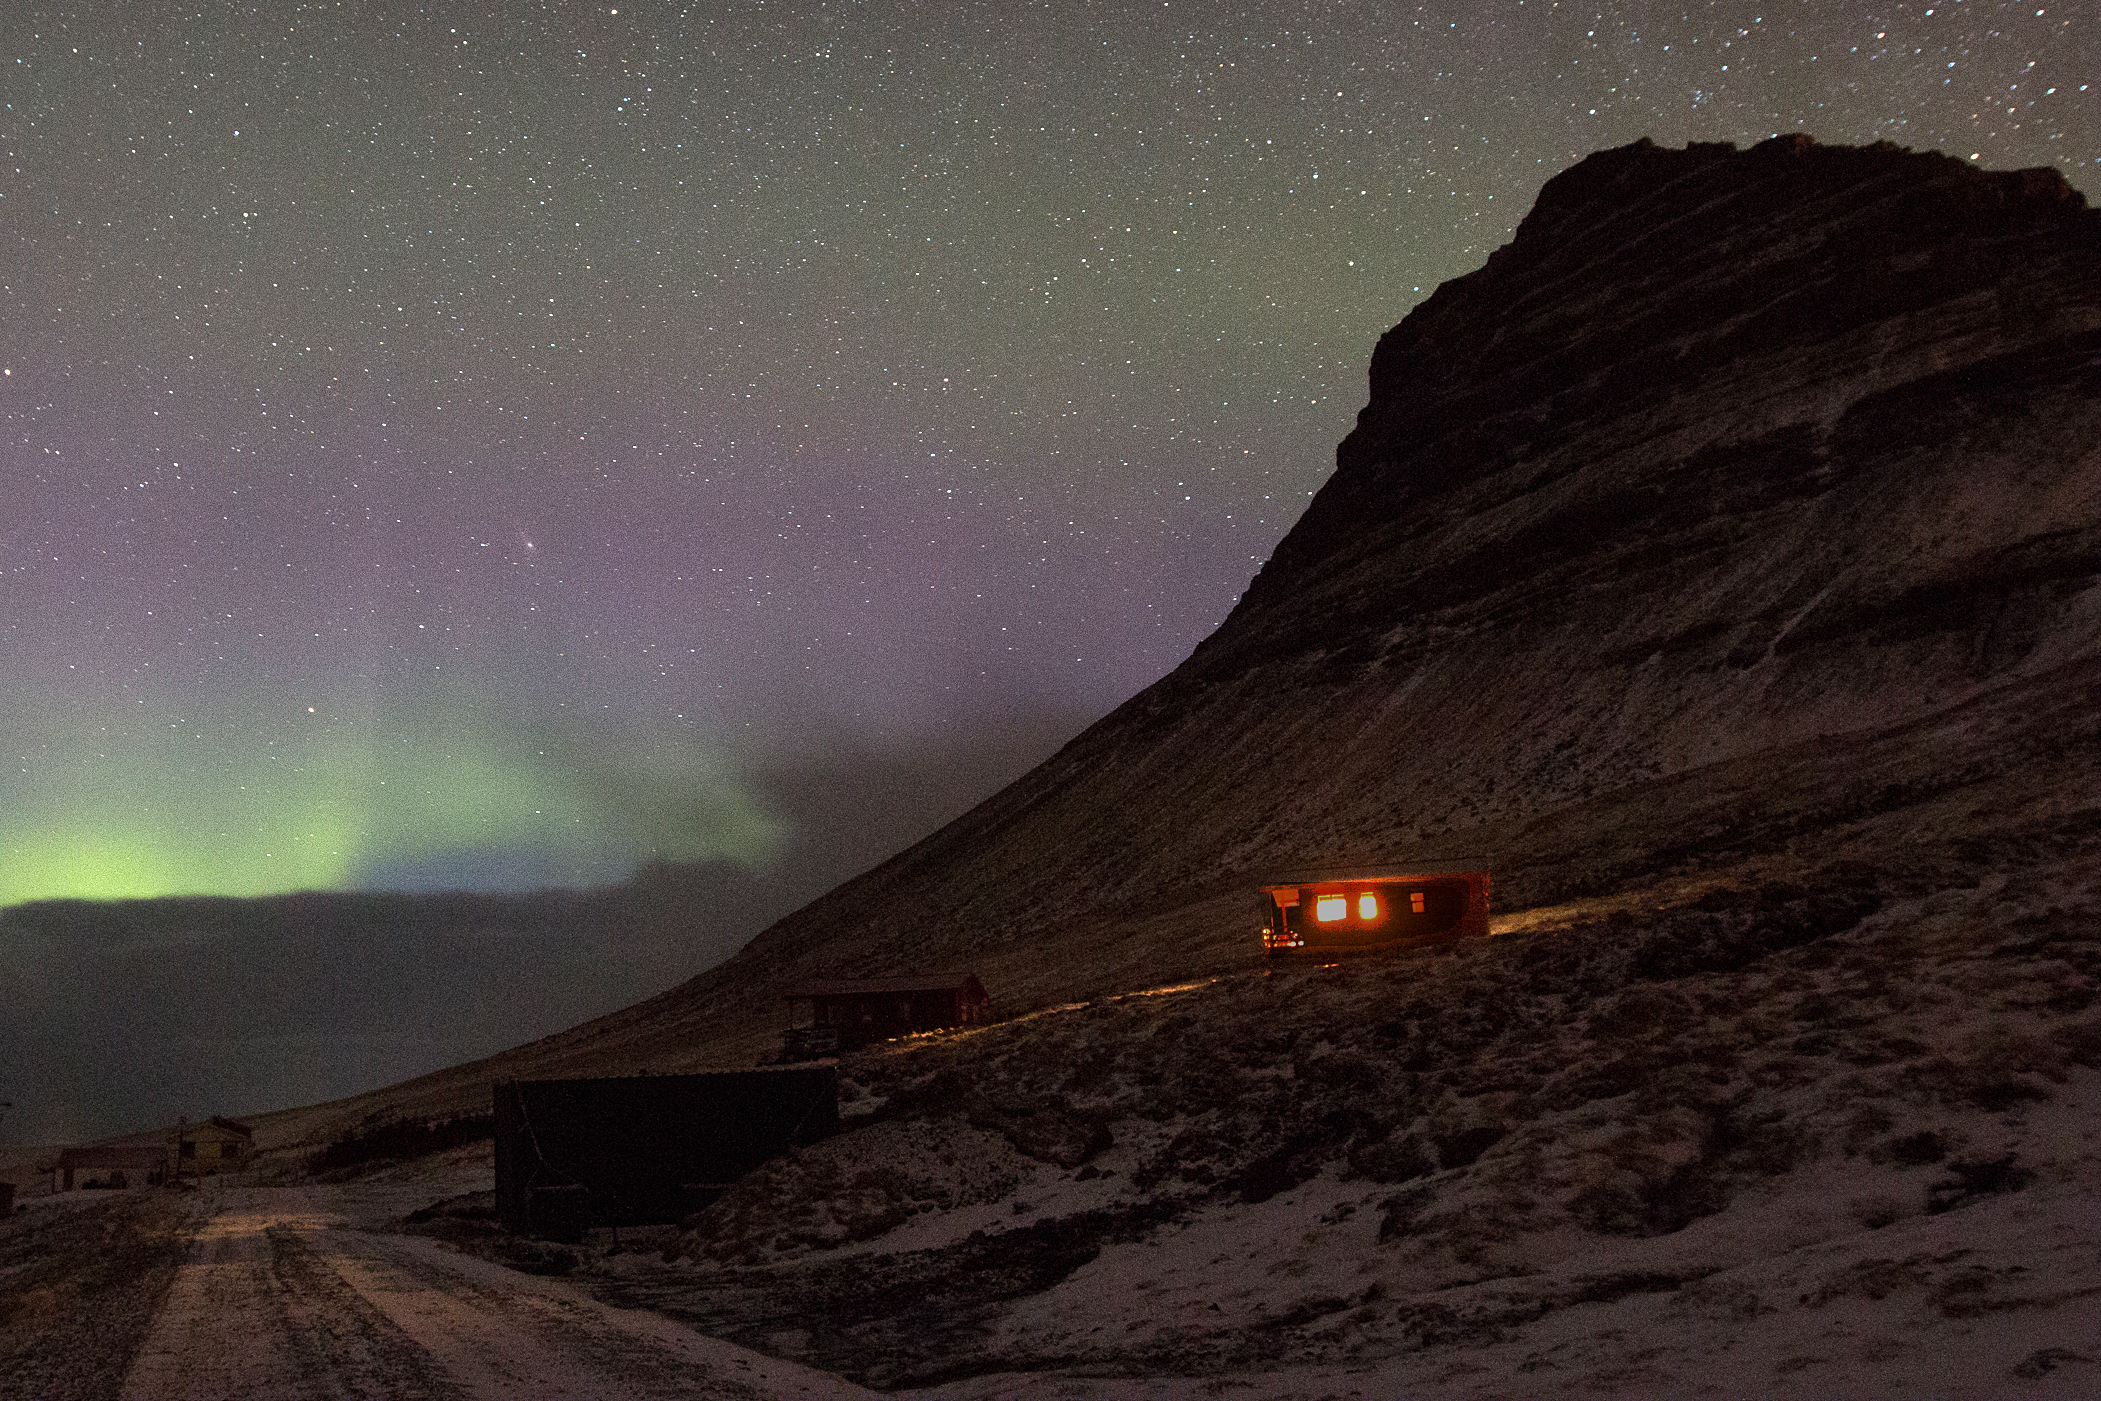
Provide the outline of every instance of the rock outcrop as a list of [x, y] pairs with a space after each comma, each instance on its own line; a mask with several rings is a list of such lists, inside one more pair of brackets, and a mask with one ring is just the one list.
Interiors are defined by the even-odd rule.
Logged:
[[[1548, 182], [1510, 244], [1417, 307], [1375, 349], [1368, 402], [1328, 481], [1225, 623], [1186, 663], [959, 821], [767, 930], [734, 959], [660, 998], [504, 1057], [504, 1073], [749, 1060], [778, 1030], [777, 989], [807, 976], [973, 966], [1007, 1012], [1245, 965], [1253, 957], [1253, 885], [1294, 869], [1475, 859], [1494, 869], [1499, 912], [1753, 867], [1813, 885], [1829, 862], [1976, 864], [2095, 826], [2101, 679], [2101, 218], [2053, 171], [1989, 173], [1937, 154], [1821, 146], [1794, 135], [1754, 146], [1628, 147], [1596, 154]], [[449, 1093], [482, 1066], [433, 1079], [428, 1096]]]

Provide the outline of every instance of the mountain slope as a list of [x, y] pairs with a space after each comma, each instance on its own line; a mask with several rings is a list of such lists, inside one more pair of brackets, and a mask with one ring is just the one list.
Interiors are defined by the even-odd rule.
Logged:
[[1493, 867], [1499, 911], [1639, 894], [1734, 873], [1815, 883], [1834, 860], [1908, 864], [1952, 879], [1996, 845], [2093, 822], [2101, 648], [2101, 219], [2052, 171], [1991, 174], [1944, 157], [1780, 138], [1753, 148], [1632, 146], [1594, 155], [1548, 183], [1511, 244], [1413, 310], [1373, 354], [1369, 399], [1326, 484], [1223, 626], [1180, 667], [963, 819], [773, 926], [730, 961], [653, 1000], [513, 1053], [335, 1108], [337, 1114], [471, 1102], [489, 1077], [738, 1063], [765, 1053], [780, 1023], [779, 988], [811, 976], [974, 966], [1007, 1013], [1251, 965], [1253, 885], [1295, 868], [1471, 859]]
[[742, 957], [753, 961], [1000, 959], [1008, 945], [1033, 945], [1040, 961], [1058, 970], [1038, 998], [1088, 990], [1091, 960], [1044, 958], [1060, 941], [1113, 923], [1107, 943], [1144, 942], [1136, 924], [1280, 867], [1481, 853], [1495, 862], [1503, 904], [1553, 893], [1530, 876], [1529, 822], [1609, 792], [1689, 776], [1708, 765], [1838, 734], [1865, 737], [2101, 653], [2101, 219], [2047, 172], [1991, 177], [1939, 156], [1827, 149], [1793, 138], [1740, 152], [1633, 147], [1589, 160], [1548, 184], [1514, 241], [1487, 268], [1443, 288], [1384, 339], [1372, 359], [1371, 401], [1338, 453], [1338, 469], [1219, 632], [1186, 663], [1014, 787], [895, 862], [771, 930]]
[[[485, 1062], [265, 1122], [280, 1144], [363, 1118], [479, 1106], [491, 1076], [667, 1070], [753, 1059], [769, 1050], [783, 985], [813, 975], [974, 966], [1009, 1021], [871, 1048], [841, 1061], [842, 1132], [758, 1169], [685, 1224], [623, 1232], [560, 1257], [494, 1232], [472, 1197], [432, 1206], [415, 1226], [512, 1263], [569, 1269], [597, 1293], [871, 1385], [932, 1397], [1851, 1395], [2093, 1395], [2101, 1268], [2091, 1205], [2101, 1165], [2101, 221], [2051, 173], [1987, 174], [1946, 158], [1780, 139], [1749, 150], [1634, 146], [1593, 156], [1549, 183], [1510, 246], [1418, 307], [1379, 344], [1367, 404], [1330, 480], [1224, 625], [1182, 666], [961, 820], [775, 925], [728, 963], [643, 1004]], [[1494, 937], [1392, 957], [1268, 968], [1254, 951], [1251, 886], [1293, 868], [1467, 858], [1495, 871]]]

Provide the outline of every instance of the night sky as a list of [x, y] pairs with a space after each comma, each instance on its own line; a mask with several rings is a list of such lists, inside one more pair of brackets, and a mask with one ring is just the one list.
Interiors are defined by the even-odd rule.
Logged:
[[718, 859], [828, 882], [952, 814], [1175, 665], [1217, 623], [1325, 476], [1359, 406], [1376, 335], [1507, 239], [1543, 181], [1590, 151], [1636, 139], [1894, 141], [2008, 168], [2052, 163], [2092, 196], [2101, 136], [2101, 19], [2088, 4], [1188, 4], [347, 4], [7, 6], [0, 63], [0, 900], [335, 888], [515, 889], [619, 880], [641, 861]]

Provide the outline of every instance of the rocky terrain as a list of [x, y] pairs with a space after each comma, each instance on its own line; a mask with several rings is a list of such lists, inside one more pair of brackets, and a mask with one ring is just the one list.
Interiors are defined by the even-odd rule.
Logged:
[[0, 1395], [56, 1401], [114, 1396], [176, 1274], [196, 1222], [190, 1203], [169, 1193], [78, 1193], [72, 1200], [41, 1203], [34, 1214], [25, 1207], [16, 1220], [0, 1221]]
[[2089, 1206], [2101, 1165], [2101, 914], [2085, 872], [2101, 860], [2101, 834], [2038, 847], [1979, 884], [1930, 861], [1881, 872], [1853, 860], [1656, 882], [1507, 919], [1494, 939], [1396, 959], [1238, 973], [1052, 1009], [998, 1027], [895, 1044], [850, 1060], [845, 1133], [755, 1173], [683, 1228], [599, 1233], [579, 1251], [508, 1241], [484, 1222], [485, 1198], [463, 1198], [419, 1228], [526, 1269], [559, 1265], [610, 1301], [660, 1310], [705, 1332], [878, 1387], [951, 1396], [2082, 1395], [2101, 1382], [2101, 1262]]
[[[601, 1074], [749, 1063], [772, 1050], [783, 987], [812, 976], [974, 967], [1005, 1022], [881, 1046], [844, 1060], [843, 1132], [756, 1172], [688, 1222], [558, 1248], [499, 1237], [483, 1194], [432, 1178], [433, 1201], [398, 1226], [876, 1389], [931, 1396], [2092, 1395], [2101, 1378], [2101, 1243], [2089, 1205], [2101, 1180], [2101, 219], [2052, 172], [1986, 173], [1945, 157], [1786, 138], [1755, 146], [1608, 150], [1551, 180], [1510, 245], [1410, 313], [1373, 355], [1369, 401], [1331, 479], [1226, 622], [1185, 664], [969, 815], [771, 928], [727, 964], [647, 1002], [491, 1060], [259, 1123], [279, 1162], [356, 1125], [482, 1109], [495, 1075]], [[1493, 937], [1386, 959], [1268, 966], [1256, 950], [1253, 887], [1301, 869], [1450, 860], [1494, 870]]]

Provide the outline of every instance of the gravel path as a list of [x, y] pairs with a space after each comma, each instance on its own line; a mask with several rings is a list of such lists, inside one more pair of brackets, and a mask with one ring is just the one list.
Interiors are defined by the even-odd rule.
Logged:
[[711, 1339], [654, 1313], [614, 1309], [561, 1282], [529, 1276], [449, 1251], [438, 1243], [362, 1229], [327, 1209], [327, 1194], [307, 1188], [255, 1189], [228, 1194], [222, 1211], [202, 1226], [123, 1384], [124, 1401], [159, 1401], [180, 1396], [303, 1398], [591, 1398], [595, 1401], [685, 1397], [775, 1399], [860, 1397], [872, 1394], [829, 1375]]

